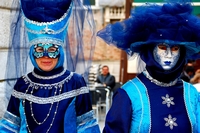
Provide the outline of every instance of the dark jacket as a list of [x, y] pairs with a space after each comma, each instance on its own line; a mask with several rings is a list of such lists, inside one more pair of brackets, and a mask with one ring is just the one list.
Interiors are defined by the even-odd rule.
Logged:
[[104, 84], [106, 84], [107, 87], [108, 85], [111, 89], [112, 90], [115, 85], [115, 77], [109, 73], [108, 72], [107, 76], [103, 76], [102, 74], [98, 76], [96, 82]]

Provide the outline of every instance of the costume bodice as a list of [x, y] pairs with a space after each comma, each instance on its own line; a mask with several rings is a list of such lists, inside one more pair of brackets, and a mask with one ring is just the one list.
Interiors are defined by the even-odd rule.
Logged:
[[161, 131], [164, 133], [164, 132], [168, 133], [175, 132], [173, 133], [182, 132], [191, 132], [191, 126], [189, 118], [186, 110], [186, 106], [184, 100], [184, 95], [183, 82], [179, 79], [176, 84], [171, 86], [163, 87], [165, 86], [159, 86], [152, 82], [141, 74], [142, 75], [138, 75], [138, 77], [145, 86], [147, 90], [147, 95], [149, 99], [150, 108], [151, 116], [151, 132], [156, 133]]
[[[90, 99], [82, 100], [83, 95], [89, 95], [89, 91], [87, 87], [83, 78], [79, 75], [70, 71], [58, 68], [60, 69], [53, 71], [49, 76], [49, 73], [45, 73], [37, 70], [35, 70], [27, 75], [24, 76], [18, 80], [15, 86], [11, 99], [14, 102], [10, 102], [8, 109], [9, 112], [13, 112], [14, 108], [18, 106], [19, 108], [21, 101], [22, 103], [26, 119], [25, 118], [26, 124], [31, 133], [44, 132], [54, 133], [57, 132], [61, 133], [64, 132], [64, 118], [66, 111], [72, 101], [76, 96], [76, 115], [79, 116], [85, 113], [91, 109], [91, 105], [85, 103], [90, 103]], [[80, 109], [79, 108], [81, 102], [84, 103], [87, 107]], [[18, 112], [14, 112], [15, 116], [20, 116], [20, 112], [16, 111]]]
[[[132, 106], [132, 120], [131, 125], [130, 132], [152, 132], [154, 133], [162, 131], [163, 132], [187, 132], [196, 131], [196, 127], [195, 120], [192, 114], [195, 112], [195, 108], [197, 104], [196, 101], [189, 101], [197, 98], [191, 99], [189, 98], [193, 97], [197, 97], [195, 90], [192, 86], [187, 83], [180, 81], [177, 82], [177, 84], [171, 87], [164, 87], [158, 86], [149, 80], [142, 74], [137, 76], [137, 77], [123, 85], [122, 87], [126, 92], [131, 100]], [[187, 97], [191, 90], [193, 96]]]

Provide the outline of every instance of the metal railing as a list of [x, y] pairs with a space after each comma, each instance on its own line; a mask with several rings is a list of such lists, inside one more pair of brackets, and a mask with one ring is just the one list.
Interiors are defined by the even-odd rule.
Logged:
[[0, 82], [10, 81], [19, 79], [17, 78], [11, 78], [9, 79], [0, 79]]

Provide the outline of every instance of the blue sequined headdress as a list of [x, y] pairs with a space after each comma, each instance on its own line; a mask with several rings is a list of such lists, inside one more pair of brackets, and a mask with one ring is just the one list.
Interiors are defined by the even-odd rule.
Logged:
[[11, 90], [16, 80], [8, 80], [11, 79], [16, 79], [29, 72], [33, 70], [33, 66], [29, 57], [29, 53], [30, 47], [35, 44], [42, 43], [42, 44], [49, 43], [58, 45], [63, 47], [64, 52], [65, 62], [64, 64], [65, 68], [71, 71], [76, 72], [83, 75], [87, 83], [87, 76], [89, 68], [91, 64], [93, 52], [94, 52], [96, 32], [95, 27], [92, 10], [90, 5], [89, 0], [41, 0], [13, 0], [11, 12], [11, 20], [9, 49], [8, 51], [6, 77], [8, 79], [6, 88], [7, 98], [4, 102], [7, 102], [10, 96]]
[[177, 44], [186, 47], [186, 59], [196, 59], [200, 57], [198, 53], [200, 52], [200, 19], [196, 16], [192, 14], [193, 9], [191, 1], [170, 1], [162, 5], [147, 3], [142, 6], [137, 7], [133, 10], [132, 10], [130, 18], [123, 21], [108, 25], [102, 30], [97, 33], [98, 36], [103, 39], [106, 43], [114, 45], [119, 48], [127, 52], [127, 54], [131, 56], [136, 53], [140, 54], [151, 45], [154, 45], [158, 43], [166, 43], [170, 45]]
[[[30, 45], [39, 44], [39, 43], [46, 44], [51, 43], [49, 44], [53, 44], [62, 45], [63, 47], [66, 38], [66, 34], [68, 27], [69, 22], [69, 18], [71, 14], [73, 5], [73, 2], [71, 2], [71, 3], [67, 10], [63, 15], [63, 16], [57, 19], [53, 20], [50, 19], [49, 22], [40, 22], [32, 20], [31, 20], [24, 15], [25, 29], [27, 31], [29, 42]], [[24, 4], [23, 2], [22, 4]], [[63, 4], [65, 4], [64, 2]], [[68, 4], [67, 2], [66, 4]], [[28, 12], [27, 10], [26, 12]]]

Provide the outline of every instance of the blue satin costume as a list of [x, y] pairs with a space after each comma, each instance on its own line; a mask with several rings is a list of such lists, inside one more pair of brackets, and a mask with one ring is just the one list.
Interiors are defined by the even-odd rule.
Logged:
[[[78, 57], [69, 52], [70, 49], [76, 50], [76, 45], [80, 44], [75, 42], [71, 49], [68, 34], [74, 34], [70, 31], [75, 29], [82, 33], [82, 24], [80, 30], [78, 25], [74, 26], [70, 26], [73, 21], [75, 24], [80, 24], [84, 22], [84, 14], [88, 13], [86, 10], [73, 10], [77, 8], [81, 9], [82, 3], [77, 0], [20, 0], [20, 10], [16, 13], [19, 13], [19, 20], [15, 23], [14, 21], [11, 25], [18, 27], [28, 35], [23, 38], [26, 46], [30, 48], [29, 55], [34, 68], [32, 72], [25, 74], [18, 79], [15, 85], [6, 111], [3, 117], [0, 121], [0, 133], [75, 133], [99, 133], [100, 131], [98, 124], [94, 116], [89, 91], [89, 89], [86, 84], [83, 73], [79, 74], [75, 72], [77, 66], [78, 70], [81, 65], [73, 66], [74, 61], [78, 64], [81, 61], [77, 60], [72, 60], [72, 56], [76, 58]], [[59, 53], [56, 58], [58, 58], [56, 66], [51, 70], [47, 72], [43, 71], [36, 62], [36, 58], [33, 53], [34, 49], [37, 44], [46, 45], [52, 44], [57, 46]], [[81, 35], [75, 39], [83, 45]], [[67, 63], [66, 70], [64, 67], [64, 59], [66, 58]], [[23, 42], [18, 43], [16, 41], [11, 45], [20, 44]], [[17, 54], [15, 59], [20, 59], [19, 54]], [[18, 66], [22, 62], [17, 62]], [[78, 19], [76, 22], [72, 19]], [[72, 29], [69, 31], [68, 26]], [[78, 15], [82, 11], [81, 16]], [[64, 48], [68, 48], [66, 52]], [[81, 52], [81, 48], [77, 51]], [[46, 57], [38, 57], [41, 58], [48, 58]], [[21, 46], [14, 46], [18, 48]], [[74, 18], [75, 15], [78, 18]], [[16, 33], [18, 36], [20, 33]], [[70, 65], [74, 68], [70, 67]]]
[[[129, 56], [138, 57], [145, 63], [138, 62], [138, 72], [142, 72], [133, 79], [125, 83], [114, 95], [112, 106], [106, 117], [105, 126], [103, 132], [106, 133], [181, 133], [200, 133], [200, 108], [199, 95], [196, 89], [190, 84], [180, 80], [180, 76], [185, 65], [189, 59], [195, 60], [200, 58], [199, 54], [200, 48], [200, 24], [200, 19], [196, 16], [192, 14], [193, 9], [192, 0], [183, 0], [177, 1], [171, 0], [163, 1], [163, 4], [150, 3], [148, 2], [131, 10], [130, 16], [127, 19], [108, 25], [97, 33], [97, 35], [104, 40], [107, 44], [116, 46], [118, 48], [125, 51]], [[164, 69], [160, 63], [168, 60], [167, 58], [174, 60], [173, 56], [164, 54], [159, 56], [166, 58], [160, 62], [153, 57], [154, 48], [160, 44], [165, 44], [171, 48], [174, 46], [179, 46], [180, 56], [175, 66], [171, 67], [171, 69]]]
[[[90, 100], [89, 91], [83, 78], [79, 75], [75, 73], [63, 69], [63, 67], [59, 67], [61, 68], [54, 69], [51, 74], [40, 71], [38, 69], [34, 69], [34, 71], [20, 78], [17, 82], [15, 86], [9, 103], [8, 108], [3, 118], [0, 122], [0, 133], [28, 133], [27, 124], [32, 133], [46, 133], [51, 123], [53, 123], [48, 133], [77, 133], [75, 132], [84, 133], [96, 133], [100, 132], [99, 127], [96, 120], [92, 109]], [[40, 125], [36, 124], [31, 114], [34, 114], [34, 118], [39, 122], [43, 122], [46, 117], [47, 117], [46, 121]], [[49, 116], [46, 115], [49, 113]]]
[[[106, 133], [146, 133], [150, 132], [155, 133], [190, 133], [190, 132], [195, 133], [200, 133], [200, 102], [198, 102], [199, 95], [195, 88], [191, 84], [184, 82], [181, 80], [178, 81], [175, 86], [169, 87], [162, 87], [158, 86], [145, 77], [143, 73], [141, 73], [135, 78], [129, 81], [123, 85], [121, 89], [120, 89], [115, 93], [113, 101], [113, 105], [107, 115], [105, 127], [103, 132]], [[173, 126], [173, 130], [170, 129], [169, 126], [165, 126], [166, 122], [164, 118], [168, 118], [169, 112], [173, 119], [175, 116], [176, 120], [177, 126]], [[161, 97], [167, 95], [165, 94], [169, 94], [169, 97], [173, 97], [175, 105], [172, 105], [168, 108], [166, 104], [162, 104], [163, 100]]]

